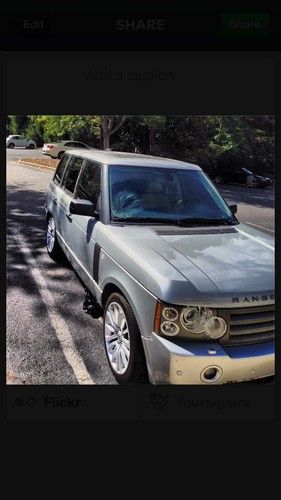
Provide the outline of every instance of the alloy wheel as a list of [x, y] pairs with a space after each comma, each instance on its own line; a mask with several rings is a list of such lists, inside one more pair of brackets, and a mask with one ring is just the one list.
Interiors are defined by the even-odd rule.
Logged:
[[55, 240], [55, 223], [53, 218], [51, 216], [48, 221], [47, 232], [47, 248], [49, 252], [52, 252], [54, 248]]
[[111, 302], [107, 308], [104, 321], [105, 327], [105, 344], [109, 361], [113, 369], [117, 374], [122, 375], [127, 371], [130, 359], [130, 338], [128, 325], [125, 313], [122, 307], [116, 302]]

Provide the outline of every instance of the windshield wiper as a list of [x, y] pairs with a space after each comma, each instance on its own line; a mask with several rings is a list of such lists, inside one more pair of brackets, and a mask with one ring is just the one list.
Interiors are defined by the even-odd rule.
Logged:
[[163, 224], [178, 225], [186, 226], [188, 225], [199, 224], [203, 224], [210, 225], [214, 224], [225, 225], [225, 224], [230, 225], [236, 224], [235, 218], [230, 218], [226, 219], [224, 218], [220, 219], [212, 218], [179, 218], [175, 219], [155, 217], [132, 217], [124, 218], [114, 217], [112, 222], [135, 223], [153, 223], [157, 224], [161, 223]]
[[176, 219], [164, 218], [144, 217], [132, 217], [124, 218], [114, 217], [112, 222], [125, 222], [123, 223], [132, 222], [138, 222], [161, 223], [177, 225], [177, 221]]
[[197, 217], [199, 218], [187, 218], [181, 217], [176, 220], [176, 224], [186, 226], [190, 224], [192, 225], [195, 224], [204, 224], [209, 225], [207, 224], [214, 225], [212, 224], [221, 225], [232, 225], [236, 224], [236, 220], [232, 217], [228, 218], [203, 218]]

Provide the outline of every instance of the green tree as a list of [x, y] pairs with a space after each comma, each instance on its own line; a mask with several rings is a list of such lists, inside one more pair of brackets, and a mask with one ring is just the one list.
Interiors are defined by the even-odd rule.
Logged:
[[29, 119], [28, 115], [10, 115], [8, 116], [8, 120], [9, 134], [17, 135], [16, 134], [24, 135], [29, 121]]
[[149, 129], [149, 154], [154, 154], [156, 137], [164, 127], [166, 122], [166, 117], [162, 115], [147, 115], [142, 117], [142, 124]]

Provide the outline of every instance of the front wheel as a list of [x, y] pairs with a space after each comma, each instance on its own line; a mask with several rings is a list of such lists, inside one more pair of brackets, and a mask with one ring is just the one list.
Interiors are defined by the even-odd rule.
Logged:
[[65, 152], [63, 151], [59, 152], [59, 154], [57, 156], [58, 159], [62, 159], [62, 157], [63, 157]]
[[56, 262], [62, 262], [64, 259], [64, 255], [60, 246], [57, 239], [55, 222], [52, 216], [51, 215], [48, 219], [47, 224], [46, 239], [47, 251], [50, 258]]
[[15, 144], [13, 143], [9, 143], [8, 146], [8, 148], [13, 149], [15, 146]]
[[145, 358], [139, 329], [133, 312], [127, 300], [120, 293], [113, 293], [108, 299], [105, 307], [103, 327], [105, 348], [110, 367], [117, 382], [121, 384], [128, 383], [144, 383], [148, 382], [148, 377]]
[[35, 149], [35, 145], [34, 144], [30, 144], [28, 147], [28, 149]]

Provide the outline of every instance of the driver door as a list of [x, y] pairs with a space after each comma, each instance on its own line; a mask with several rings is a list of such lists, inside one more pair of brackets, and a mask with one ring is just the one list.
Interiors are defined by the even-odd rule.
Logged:
[[[72, 214], [72, 230], [73, 240], [75, 247], [75, 251], [79, 256], [79, 260], [84, 272], [93, 277], [93, 261], [96, 239], [96, 225], [100, 223], [97, 218], [82, 215]], [[86, 160], [84, 164], [75, 189], [75, 198], [83, 200], [87, 200], [93, 203], [95, 210], [97, 207], [98, 201], [100, 197], [101, 187], [100, 179], [101, 175], [101, 166], [96, 162], [92, 160]]]

